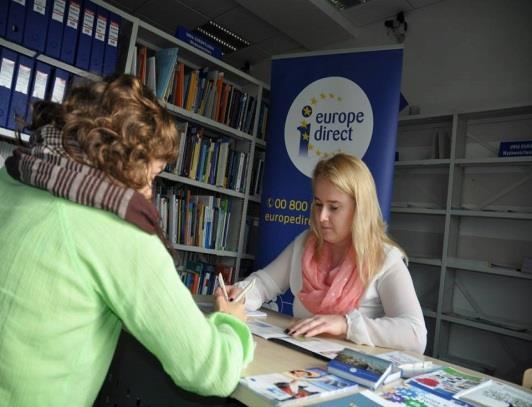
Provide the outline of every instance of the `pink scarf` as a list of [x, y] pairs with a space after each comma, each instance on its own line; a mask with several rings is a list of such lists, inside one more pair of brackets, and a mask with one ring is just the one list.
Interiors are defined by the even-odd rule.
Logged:
[[356, 267], [354, 249], [351, 248], [340, 265], [331, 269], [332, 252], [330, 246], [326, 243], [322, 244], [319, 260], [317, 256], [317, 238], [312, 234], [307, 240], [302, 258], [303, 287], [297, 296], [305, 307], [314, 314], [345, 314], [357, 308], [364, 289], [363, 285]]

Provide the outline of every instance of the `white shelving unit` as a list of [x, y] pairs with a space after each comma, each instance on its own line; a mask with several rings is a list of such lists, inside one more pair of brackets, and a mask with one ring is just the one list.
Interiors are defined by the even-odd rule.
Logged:
[[410, 256], [410, 269], [429, 332], [427, 353], [514, 381], [519, 381], [523, 370], [532, 364], [532, 274], [521, 271], [524, 258], [532, 255], [532, 156], [498, 157], [499, 143], [503, 141], [524, 141], [532, 139], [532, 105], [477, 112], [467, 112], [435, 116], [414, 116], [401, 119], [399, 124], [390, 233], [405, 249]]

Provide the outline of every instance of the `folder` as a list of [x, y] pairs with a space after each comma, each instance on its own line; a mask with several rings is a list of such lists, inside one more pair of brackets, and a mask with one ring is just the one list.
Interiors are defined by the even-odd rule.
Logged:
[[34, 73], [31, 86], [30, 88], [29, 97], [30, 102], [28, 106], [26, 117], [26, 121], [29, 123], [31, 122], [32, 110], [32, 105], [37, 101], [42, 101], [46, 99], [47, 92], [50, 81], [51, 73], [51, 68], [49, 65], [39, 61], [37, 61], [34, 69]]
[[94, 37], [94, 29], [96, 18], [96, 14], [97, 6], [89, 0], [84, 2], [82, 17], [80, 20], [80, 25], [79, 30], [75, 65], [79, 68], [85, 70], [89, 69], [90, 58], [93, 39]]
[[105, 49], [103, 67], [102, 73], [104, 77], [115, 72], [116, 68], [118, 53], [118, 43], [121, 20], [121, 17], [111, 12], [109, 14], [108, 27], [108, 31], [105, 45]]
[[6, 38], [11, 41], [21, 44], [23, 39], [25, 18], [26, 12], [26, 0], [9, 0], [9, 8], [7, 17]]
[[24, 55], [19, 55], [17, 65], [14, 83], [12, 89], [10, 105], [7, 123], [7, 128], [14, 130], [22, 130], [26, 125], [25, 121], [28, 103], [28, 98], [32, 76], [34, 62], [33, 59]]
[[68, 6], [66, 14], [66, 19], [64, 24], [63, 37], [62, 41], [60, 59], [65, 62], [73, 65], [75, 60], [76, 47], [81, 15], [81, 3], [76, 0], [68, 0]]
[[44, 52], [46, 45], [46, 36], [51, 6], [51, 0], [27, 0], [27, 8], [25, 24], [25, 28], [23, 42], [24, 46], [36, 50], [40, 52]]
[[0, 3], [0, 37], [5, 37], [6, 35], [7, 18], [8, 14], [9, 2], [6, 0], [1, 0]]
[[48, 28], [45, 54], [56, 59], [60, 59], [61, 55], [61, 46], [63, 35], [64, 26], [66, 11], [66, 0], [53, 0]]
[[17, 53], [4, 47], [1, 51], [0, 64], [0, 127], [6, 127], [10, 102], [14, 79], [17, 60]]
[[61, 103], [63, 102], [69, 77], [69, 73], [59, 68], [55, 68], [51, 86], [50, 95], [50, 101], [57, 103]]
[[98, 75], [102, 74], [106, 38], [109, 13], [105, 8], [99, 6], [97, 9], [97, 14], [91, 52], [89, 67], [89, 71]]

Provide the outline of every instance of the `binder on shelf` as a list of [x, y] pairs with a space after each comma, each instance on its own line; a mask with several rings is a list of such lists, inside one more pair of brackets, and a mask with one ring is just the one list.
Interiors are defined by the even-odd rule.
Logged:
[[24, 46], [37, 51], [42, 52], [45, 50], [46, 44], [46, 37], [50, 11], [51, 0], [25, 0], [28, 2], [26, 16], [23, 42]]
[[0, 37], [5, 37], [6, 35], [7, 19], [9, 6], [9, 2], [4, 0], [3, 0], [1, 1], [0, 2]]
[[45, 100], [50, 79], [51, 73], [51, 67], [43, 62], [37, 61], [34, 69], [34, 73], [30, 89], [29, 96], [30, 103], [27, 110], [26, 119], [28, 123], [31, 121], [31, 114], [32, 112], [31, 105], [37, 101], [41, 101]]
[[99, 5], [97, 12], [91, 53], [89, 67], [89, 71], [90, 71], [98, 75], [102, 74], [103, 65], [108, 21], [108, 11]]
[[48, 28], [46, 45], [45, 54], [56, 59], [61, 59], [61, 46], [65, 22], [66, 8], [66, 0], [53, 0]]
[[53, 102], [58, 103], [62, 103], [64, 98], [65, 93], [69, 77], [69, 73], [59, 68], [55, 68], [54, 74], [53, 76], [50, 94], [51, 94], [50, 99]]
[[7, 123], [9, 107], [14, 80], [16, 63], [17, 63], [17, 53], [7, 48], [1, 49], [0, 74], [0, 127], [6, 127]]
[[77, 45], [75, 65], [79, 68], [88, 71], [90, 62], [92, 44], [94, 37], [94, 30], [97, 6], [90, 1], [85, 1], [83, 9], [82, 17], [80, 20], [79, 36]]
[[13, 130], [22, 130], [25, 126], [26, 115], [28, 102], [28, 98], [34, 62], [32, 58], [23, 55], [19, 55], [16, 67], [16, 72], [14, 80], [14, 85], [12, 88], [10, 105], [6, 127]]
[[81, 4], [78, 0], [68, 0], [68, 6], [66, 14], [66, 19], [64, 25], [63, 35], [61, 48], [60, 59], [65, 62], [72, 65], [74, 65], [77, 42], [79, 26], [80, 26]]
[[6, 38], [11, 41], [21, 44], [23, 39], [25, 18], [26, 14], [26, 0], [10, 0], [9, 3], [9, 8], [7, 17]]
[[109, 11], [108, 27], [108, 31], [105, 43], [104, 59], [102, 72], [103, 76], [109, 75], [115, 72], [116, 68], [118, 52], [118, 41], [121, 21], [121, 17]]

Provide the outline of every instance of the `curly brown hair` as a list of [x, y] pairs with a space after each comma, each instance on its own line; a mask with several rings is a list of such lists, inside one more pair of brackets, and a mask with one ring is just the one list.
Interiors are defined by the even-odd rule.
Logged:
[[175, 159], [178, 146], [177, 130], [171, 116], [157, 101], [152, 91], [141, 83], [139, 79], [130, 75], [121, 74], [104, 80], [73, 88], [62, 105], [46, 103], [34, 106], [32, 129], [50, 123], [63, 130], [63, 144], [66, 151], [74, 160], [97, 168], [119, 183], [137, 190], [149, 183], [149, 164], [156, 160], [170, 161]]

